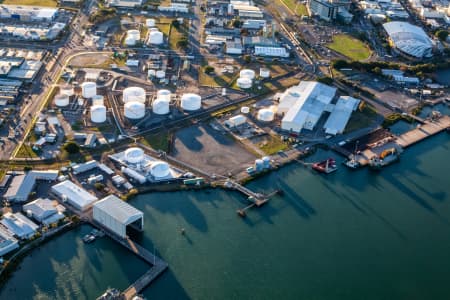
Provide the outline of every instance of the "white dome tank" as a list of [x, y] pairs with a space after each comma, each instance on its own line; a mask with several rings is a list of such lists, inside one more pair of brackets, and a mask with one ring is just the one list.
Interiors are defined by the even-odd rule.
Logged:
[[248, 114], [250, 112], [250, 108], [246, 106], [243, 106], [241, 109], [241, 113], [246, 114]]
[[156, 22], [155, 19], [149, 19], [151, 18], [147, 19], [146, 20], [146, 26], [149, 27], [155, 27]]
[[148, 40], [148, 44], [159, 45], [160, 45], [163, 43], [164, 37], [163, 33], [159, 31], [150, 31], [149, 34]]
[[70, 101], [69, 100], [69, 96], [65, 94], [57, 94], [54, 98], [54, 102], [56, 106], [60, 107], [64, 107], [68, 106]]
[[130, 148], [125, 151], [124, 155], [126, 162], [130, 163], [135, 164], [142, 162], [144, 158], [144, 152], [141, 148], [135, 147], [131, 147], [133, 148]]
[[140, 32], [137, 30], [129, 30], [128, 29], [127, 34], [125, 41], [125, 44], [128, 46], [133, 46], [137, 43], [136, 42], [140, 40]]
[[270, 70], [266, 68], [260, 68], [260, 77], [265, 78], [269, 78], [270, 76]]
[[247, 89], [252, 87], [252, 80], [250, 78], [246, 77], [241, 78], [243, 77], [237, 79], [237, 86], [244, 89]]
[[85, 98], [91, 98], [97, 94], [97, 86], [95, 82], [83, 82], [81, 86], [82, 90], [82, 96]]
[[240, 71], [240, 78], [248, 78], [252, 80], [255, 78], [255, 72], [253, 70], [249, 69], [244, 69]]
[[152, 77], [156, 75], [156, 71], [154, 70], [148, 70], [148, 77]]
[[163, 99], [159, 99], [159, 98], [155, 100], [154, 101], [152, 105], [152, 109], [155, 114], [162, 115], [169, 113], [170, 109], [170, 101]]
[[132, 101], [130, 102], [125, 103], [124, 108], [124, 116], [130, 119], [140, 119], [144, 117], [145, 115], [145, 106], [143, 103], [139, 102]]
[[170, 169], [169, 165], [165, 162], [161, 161], [156, 161], [158, 162], [155, 162], [151, 165], [150, 170], [151, 175], [157, 178], [160, 178], [168, 176], [170, 173]]
[[146, 94], [144, 89], [140, 87], [128, 87], [130, 88], [125, 88], [123, 91], [123, 102], [125, 103], [133, 101], [134, 102], [138, 102], [145, 103], [146, 98]]
[[95, 105], [91, 106], [91, 121], [95, 123], [102, 123], [106, 121], [106, 107], [103, 105]]
[[93, 107], [95, 105], [104, 105], [104, 97], [101, 95], [96, 95], [92, 97], [92, 103]]
[[171, 99], [171, 92], [169, 90], [163, 89], [164, 90], [159, 90], [157, 93], [157, 99], [160, 100], [165, 100], [170, 101]]
[[201, 96], [191, 93], [186, 93], [188, 94], [183, 94], [181, 98], [181, 107], [185, 110], [190, 111], [197, 110], [201, 108]]
[[157, 70], [155, 74], [158, 79], [166, 78], [165, 77], [165, 71], [161, 70]]
[[60, 88], [60, 93], [68, 96], [73, 96], [74, 94], [74, 90], [72, 86], [70, 85], [65, 85], [61, 87]]
[[271, 109], [263, 108], [264, 109], [260, 109], [257, 114], [257, 119], [261, 121], [268, 122], [270, 122], [274, 120], [274, 113]]

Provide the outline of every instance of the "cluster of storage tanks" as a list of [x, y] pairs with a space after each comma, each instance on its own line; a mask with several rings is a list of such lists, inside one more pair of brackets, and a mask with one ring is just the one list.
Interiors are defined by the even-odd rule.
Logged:
[[54, 98], [54, 102], [57, 107], [64, 107], [68, 106], [70, 102], [70, 98], [74, 95], [74, 91], [71, 85], [66, 85], [61, 87], [59, 92]]
[[147, 40], [147, 44], [152, 45], [159, 45], [163, 44], [164, 40], [164, 37], [163, 33], [159, 31], [159, 29], [155, 27], [156, 23], [155, 19], [146, 19], [146, 26], [149, 28]]
[[238, 87], [243, 89], [247, 89], [251, 88], [253, 84], [253, 80], [255, 79], [255, 73], [253, 70], [249, 69], [244, 69], [240, 71], [240, 75], [238, 79], [237, 78], [237, 83]]
[[254, 164], [255, 170], [256, 172], [260, 172], [264, 170], [265, 169], [269, 169], [271, 165], [270, 158], [271, 157], [266, 156], [261, 159], [256, 159], [255, 162], [255, 166]]

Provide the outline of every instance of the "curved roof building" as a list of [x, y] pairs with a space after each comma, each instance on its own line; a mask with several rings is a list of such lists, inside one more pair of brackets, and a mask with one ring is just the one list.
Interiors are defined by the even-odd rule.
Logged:
[[390, 22], [383, 24], [383, 26], [389, 36], [390, 41], [392, 46], [401, 52], [409, 56], [417, 58], [430, 57], [432, 56], [432, 48], [433, 46], [431, 40], [422, 28], [416, 26], [405, 22], [400, 22], [396, 21], [394, 22]]

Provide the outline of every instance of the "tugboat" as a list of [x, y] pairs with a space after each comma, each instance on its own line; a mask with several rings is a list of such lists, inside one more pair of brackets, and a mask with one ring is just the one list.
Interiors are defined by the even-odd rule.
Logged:
[[105, 292], [105, 293], [95, 299], [98, 300], [116, 300], [123, 299], [121, 294], [119, 290], [114, 288], [108, 288]]
[[360, 167], [360, 163], [356, 160], [354, 155], [352, 155], [350, 159], [345, 160], [343, 163], [348, 167], [352, 169], [356, 169]]
[[394, 148], [384, 150], [379, 157], [377, 156], [372, 157], [369, 161], [369, 165], [372, 169], [377, 170], [381, 169], [381, 168], [390, 164], [398, 160], [399, 158], [399, 154], [398, 154], [396, 149]]
[[332, 158], [331, 158], [326, 159], [326, 160], [312, 164], [312, 168], [317, 171], [323, 173], [328, 174], [333, 172], [337, 170], [337, 166], [335, 160]]

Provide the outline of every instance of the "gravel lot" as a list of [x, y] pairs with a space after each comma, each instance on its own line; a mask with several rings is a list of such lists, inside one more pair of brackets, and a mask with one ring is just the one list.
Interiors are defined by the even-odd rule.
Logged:
[[175, 157], [192, 165], [208, 172], [225, 175], [229, 172], [243, 167], [250, 166], [255, 161], [255, 156], [247, 151], [244, 147], [230, 137], [224, 134], [220, 131], [215, 130], [208, 124], [199, 124], [181, 130], [176, 133], [174, 143], [172, 154]]

